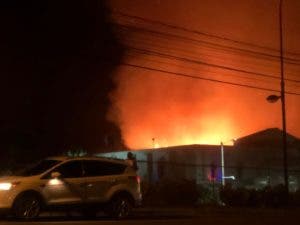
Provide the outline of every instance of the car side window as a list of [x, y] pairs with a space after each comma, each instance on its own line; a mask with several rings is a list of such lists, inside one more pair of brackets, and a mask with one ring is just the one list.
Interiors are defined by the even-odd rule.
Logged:
[[121, 164], [108, 162], [96, 160], [88, 160], [83, 162], [84, 172], [84, 176], [89, 177], [98, 176], [115, 175], [122, 174], [124, 171], [126, 167], [126, 166]]
[[61, 174], [61, 178], [73, 178], [82, 177], [82, 162], [77, 160], [75, 161], [67, 162], [56, 168], [51, 172], [59, 172]]

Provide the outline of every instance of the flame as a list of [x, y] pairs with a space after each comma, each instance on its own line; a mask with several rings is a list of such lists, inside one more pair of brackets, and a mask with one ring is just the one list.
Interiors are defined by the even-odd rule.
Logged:
[[[221, 141], [225, 144], [232, 144], [232, 139], [237, 138], [271, 127], [281, 127], [281, 120], [280, 105], [267, 103], [265, 99], [266, 93], [248, 89], [239, 88], [228, 86], [217, 86], [213, 83], [202, 82], [185, 79], [177, 79], [161, 76], [151, 73], [120, 67], [117, 77], [118, 87], [112, 95], [113, 106], [108, 118], [120, 126], [125, 144], [132, 149], [137, 149], [163, 147], [194, 144], [220, 144]], [[295, 114], [297, 111], [295, 108], [291, 107]], [[153, 143], [153, 137], [155, 137], [155, 143]], [[298, 118], [293, 115], [293, 119]]]
[[157, 142], [156, 144], [155, 142], [154, 147], [156, 149], [160, 148], [160, 146]]

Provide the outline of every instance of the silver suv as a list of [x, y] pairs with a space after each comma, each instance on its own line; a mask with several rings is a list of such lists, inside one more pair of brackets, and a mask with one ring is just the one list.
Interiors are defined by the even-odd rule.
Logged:
[[0, 209], [9, 209], [16, 218], [35, 218], [44, 209], [72, 207], [76, 206], [81, 208], [83, 212], [89, 215], [96, 214], [98, 210], [102, 209], [109, 215], [118, 218], [123, 218], [129, 215], [133, 207], [138, 206], [141, 202], [140, 179], [135, 170], [124, 161], [104, 158], [92, 157], [81, 157], [77, 158], [59, 157], [55, 157], [46, 159], [14, 176], [4, 177], [0, 178]]

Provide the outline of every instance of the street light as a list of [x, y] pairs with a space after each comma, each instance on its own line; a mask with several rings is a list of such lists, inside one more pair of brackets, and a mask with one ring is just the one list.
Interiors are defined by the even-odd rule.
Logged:
[[279, 100], [280, 99], [281, 100], [282, 118], [282, 131], [283, 129], [282, 136], [282, 143], [283, 159], [284, 179], [284, 184], [287, 195], [289, 191], [288, 174], [287, 151], [287, 139], [286, 124], [286, 120], [285, 99], [285, 88], [284, 73], [284, 69], [283, 48], [283, 36], [282, 31], [283, 27], [282, 22], [282, 0], [279, 0], [279, 29], [280, 49], [280, 65], [281, 85], [280, 96], [275, 95], [271, 95], [267, 97], [267, 101], [273, 103]]
[[273, 95], [271, 95], [266, 98], [268, 102], [273, 103], [277, 102], [281, 97], [282, 96]]
[[[221, 174], [222, 182], [222, 186], [225, 186], [225, 180], [227, 177], [225, 175], [224, 155], [224, 143], [222, 142], [220, 143], [221, 149]], [[234, 142], [232, 143], [234, 144], [236, 140], [237, 139], [231, 139], [230, 141]]]
[[222, 141], [221, 144], [221, 170], [222, 182], [222, 186], [225, 186], [225, 173], [224, 158], [224, 145]]

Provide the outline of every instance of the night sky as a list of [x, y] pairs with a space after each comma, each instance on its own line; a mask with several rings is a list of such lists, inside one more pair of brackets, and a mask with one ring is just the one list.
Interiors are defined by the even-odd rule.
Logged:
[[0, 115], [1, 152], [0, 157], [5, 161], [15, 158], [37, 157], [56, 154], [71, 149], [83, 149], [93, 152], [107, 149], [111, 150], [122, 146], [122, 142], [119, 129], [112, 123], [106, 121], [106, 114], [109, 103], [108, 94], [113, 87], [111, 77], [116, 63], [121, 59], [123, 51], [114, 36], [109, 24], [109, 11], [102, 1], [60, 1], [56, 0], [42, 1], [21, 1], [12, 0], [0, 2], [0, 9], [1, 32], [0, 39], [0, 102], [1, 106]]
[[[280, 102], [270, 104], [265, 100], [268, 95], [279, 93], [272, 90], [280, 90], [279, 36], [279, 0], [149, 0], [110, 0], [110, 6], [115, 10], [113, 16], [119, 25], [119, 36], [126, 49], [122, 66], [117, 68], [117, 88], [113, 92], [113, 104], [110, 118], [117, 123], [121, 129], [123, 138], [128, 146], [136, 149], [153, 147], [153, 138], [155, 138], [155, 146], [169, 146], [187, 144], [217, 144], [242, 137], [265, 129], [282, 127]], [[284, 70], [286, 80], [286, 91], [296, 94], [286, 94], [287, 132], [300, 138], [300, 42], [300, 0], [283, 0], [283, 44], [285, 61]], [[198, 79], [176, 76], [179, 74], [262, 88], [270, 90], [255, 89]]]
[[[134, 149], [148, 148], [186, 144], [218, 144], [272, 127], [281, 128], [281, 113], [280, 104], [268, 104], [265, 98], [280, 89], [278, 10], [278, 0], [162, 0], [56, 1], [12, 1], [1, 3], [0, 69], [1, 87], [0, 131], [2, 140], [0, 146], [2, 160], [27, 158], [58, 154], [71, 149], [84, 149], [90, 152], [97, 152], [124, 149], [125, 146]], [[296, 0], [283, 0], [283, 25], [285, 66], [286, 90], [296, 94], [288, 94], [286, 99], [287, 119], [287, 131], [300, 138], [300, 77], [300, 17], [300, 2]], [[221, 81], [217, 82], [174, 76], [174, 74], [182, 74]], [[238, 85], [248, 85], [263, 89], [244, 88]], [[234, 86], [222, 82], [239, 84]]]

